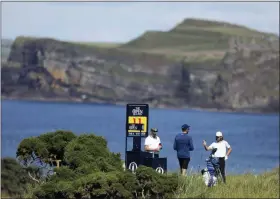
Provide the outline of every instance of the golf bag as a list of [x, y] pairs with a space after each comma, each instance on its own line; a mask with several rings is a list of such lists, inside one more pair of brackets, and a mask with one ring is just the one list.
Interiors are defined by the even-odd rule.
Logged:
[[206, 186], [211, 187], [216, 185], [218, 181], [218, 179], [221, 179], [222, 177], [220, 170], [220, 167], [219, 162], [217, 158], [213, 157], [217, 149], [213, 149], [209, 157], [209, 158], [206, 159], [206, 168], [200, 171], [203, 176], [204, 181]]

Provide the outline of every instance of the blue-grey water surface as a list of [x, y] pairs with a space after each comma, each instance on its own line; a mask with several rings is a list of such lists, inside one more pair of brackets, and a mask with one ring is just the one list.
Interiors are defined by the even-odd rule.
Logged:
[[[204, 160], [208, 157], [209, 153], [204, 150], [202, 144], [204, 138], [208, 144], [213, 143], [215, 136], [215, 132], [219, 130], [223, 132], [225, 140], [227, 140], [232, 147], [233, 151], [227, 162], [227, 169], [228, 173], [243, 173], [248, 171], [257, 173], [272, 169], [279, 166], [279, 114], [250, 114], [213, 112], [190, 110], [154, 109], [150, 108], [149, 128], [154, 127], [159, 128], [159, 135], [163, 144], [163, 149], [160, 156], [168, 158], [168, 170], [174, 171], [178, 169], [178, 165], [175, 152], [172, 147], [175, 134], [180, 133], [180, 128], [183, 123], [188, 123], [191, 127], [190, 134], [193, 138], [195, 150], [191, 154], [191, 161], [189, 167], [195, 170], [205, 166]], [[98, 135], [103, 135], [107, 139], [110, 150], [114, 152], [120, 152], [124, 159], [125, 147], [125, 134], [126, 106], [121, 106], [71, 103], [47, 102], [21, 101], [13, 100], [2, 100], [2, 157], [10, 156], [15, 158], [16, 154], [16, 149], [21, 140], [27, 137], [39, 135], [46, 132], [54, 131], [60, 129], [71, 130], [77, 134], [86, 133], [94, 133]], [[128, 149], [131, 149], [133, 140], [129, 139]]]

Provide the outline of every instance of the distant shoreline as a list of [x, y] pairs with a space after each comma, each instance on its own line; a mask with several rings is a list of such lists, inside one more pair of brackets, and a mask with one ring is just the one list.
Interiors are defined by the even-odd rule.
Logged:
[[[33, 97], [23, 97], [19, 98], [17, 97], [13, 97], [1, 96], [1, 101], [4, 100], [11, 100], [16, 101], [16, 100], [20, 101], [41, 102], [58, 102], [63, 103], [84, 104], [91, 104], [106, 105], [110, 105], [115, 106], [113, 105], [122, 106], [127, 106], [125, 105], [130, 103], [123, 102], [111, 103], [107, 103], [103, 101], [97, 100], [88, 101], [84, 101], [79, 98], [53, 98]], [[256, 115], [260, 114], [269, 115], [279, 114], [279, 112], [266, 112], [250, 110], [239, 110], [211, 108], [190, 107], [185, 106], [179, 107], [173, 107], [166, 105], [161, 104], [157, 105], [149, 104], [150, 109], [151, 108], [159, 109], [174, 110], [185, 110], [204, 111], [208, 112], [225, 113], [248, 114], [252, 114]]]

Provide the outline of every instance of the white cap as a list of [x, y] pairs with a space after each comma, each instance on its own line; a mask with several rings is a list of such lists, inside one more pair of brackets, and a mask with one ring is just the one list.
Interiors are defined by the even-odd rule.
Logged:
[[217, 133], [216, 131], [216, 136], [223, 136], [222, 133], [223, 132], [218, 131]]

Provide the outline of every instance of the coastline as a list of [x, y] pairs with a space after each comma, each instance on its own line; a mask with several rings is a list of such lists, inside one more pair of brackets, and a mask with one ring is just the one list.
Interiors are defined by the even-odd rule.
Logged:
[[[33, 97], [28, 96], [26, 97], [17, 97], [5, 96], [1, 95], [1, 101], [4, 100], [20, 101], [41, 102], [56, 102], [63, 103], [84, 104], [91, 104], [119, 106], [126, 106], [127, 102], [117, 102], [115, 103], [105, 102], [102, 100], [95, 99], [89, 100], [82, 100], [81, 98], [65, 97], [46, 98], [42, 97], [37, 97], [39, 96]], [[207, 108], [196, 107], [182, 106], [171, 106], [164, 104], [154, 104], [150, 103], [148, 107], [157, 109], [174, 110], [185, 110], [204, 111], [208, 112], [225, 113], [246, 114], [256, 114], [254, 115], [263, 114], [267, 115], [274, 114], [279, 114], [279, 112], [270, 112], [258, 110], [244, 109], [239, 110], [235, 109], [229, 109]]]

